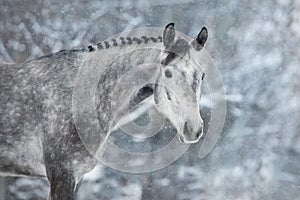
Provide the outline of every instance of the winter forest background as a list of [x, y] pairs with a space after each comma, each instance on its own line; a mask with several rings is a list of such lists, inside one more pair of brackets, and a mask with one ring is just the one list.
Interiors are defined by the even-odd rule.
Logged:
[[[117, 171], [99, 164], [93, 172], [85, 176], [78, 194], [78, 199], [121, 199], [140, 200], [155, 199], [202, 200], [241, 199], [245, 200], [262, 199], [290, 200], [299, 198], [300, 194], [300, 45], [300, 0], [254, 0], [224, 1], [170, 0], [166, 1], [126, 0], [103, 1], [95, 0], [25, 0], [0, 0], [0, 61], [11, 63], [22, 62], [63, 49], [83, 48], [91, 43], [96, 43], [122, 31], [140, 27], [163, 27], [171, 21], [176, 23], [176, 30], [193, 37], [198, 33], [202, 26], [207, 26], [209, 33], [209, 37], [206, 48], [216, 63], [222, 75], [227, 95], [227, 118], [221, 137], [214, 149], [208, 156], [200, 160], [197, 156], [198, 144], [193, 145], [181, 158], [171, 165], [158, 171], [142, 174], [130, 174]], [[31, 178], [16, 178], [6, 177], [0, 179], [0, 199], [46, 199], [49, 185], [45, 179]], [[204, 109], [203, 116], [208, 116]]]

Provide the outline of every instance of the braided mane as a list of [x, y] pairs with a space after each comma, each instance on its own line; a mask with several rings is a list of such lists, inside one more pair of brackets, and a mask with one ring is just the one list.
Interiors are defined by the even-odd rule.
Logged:
[[96, 50], [96, 49], [100, 50], [102, 49], [106, 49], [114, 47], [127, 45], [131, 45], [134, 43], [138, 44], [139, 45], [143, 43], [143, 44], [147, 44], [150, 41], [154, 43], [161, 42], [162, 42], [162, 36], [154, 37], [141, 36], [140, 38], [136, 37], [130, 38], [132, 37], [125, 37], [113, 38], [110, 40], [103, 41], [96, 44], [96, 46], [92, 45], [89, 45], [86, 49], [86, 51], [91, 52]]

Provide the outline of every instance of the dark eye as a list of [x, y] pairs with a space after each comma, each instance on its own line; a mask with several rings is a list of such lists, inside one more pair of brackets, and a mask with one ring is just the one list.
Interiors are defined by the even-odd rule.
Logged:
[[172, 74], [170, 70], [168, 69], [165, 70], [165, 75], [167, 78], [171, 78], [172, 76]]

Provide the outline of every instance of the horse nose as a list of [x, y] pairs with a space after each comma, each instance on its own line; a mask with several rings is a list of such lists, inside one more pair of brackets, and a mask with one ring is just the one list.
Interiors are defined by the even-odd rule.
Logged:
[[187, 136], [189, 132], [190, 134], [192, 132], [191, 127], [190, 127], [188, 122], [185, 122], [184, 127], [184, 134], [185, 132]]
[[199, 131], [201, 132], [203, 128], [203, 120], [201, 120], [197, 123], [199, 124], [193, 126], [192, 123], [190, 123], [186, 121], [184, 125], [184, 129], [185, 131], [194, 132], [199, 132]]
[[188, 124], [189, 123], [185, 122], [184, 127], [184, 133], [188, 132], [189, 130]]
[[184, 132], [183, 130], [185, 141], [189, 143], [194, 143], [198, 141], [201, 137], [203, 133], [203, 122], [198, 122], [200, 123], [196, 126], [192, 126], [192, 124], [188, 122], [185, 122], [184, 127]]

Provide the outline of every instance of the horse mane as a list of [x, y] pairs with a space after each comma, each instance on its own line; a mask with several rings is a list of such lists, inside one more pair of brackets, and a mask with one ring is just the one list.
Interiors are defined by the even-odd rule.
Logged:
[[150, 41], [154, 43], [161, 42], [162, 42], [162, 36], [154, 37], [141, 36], [140, 38], [136, 37], [124, 37], [114, 38], [100, 42], [97, 43], [96, 46], [92, 45], [89, 45], [86, 49], [86, 51], [91, 52], [96, 50], [97, 49], [99, 50], [104, 49], [108, 49], [114, 47], [122, 46], [127, 45], [131, 45], [135, 43], [139, 45], [142, 44], [146, 44]]

